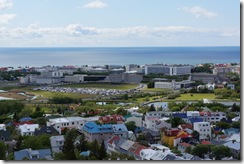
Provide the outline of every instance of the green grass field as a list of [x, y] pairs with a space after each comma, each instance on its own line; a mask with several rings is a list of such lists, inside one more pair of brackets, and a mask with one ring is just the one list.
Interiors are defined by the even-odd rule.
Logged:
[[170, 91], [170, 89], [156, 88], [146, 88], [148, 87], [141, 89], [141, 91], [146, 92], [157, 92]]
[[135, 84], [117, 84], [119, 85], [115, 84], [117, 85], [111, 84], [68, 84], [66, 85], [59, 85], [59, 87], [65, 87], [80, 88], [96, 88], [111, 89], [125, 90], [132, 89], [136, 88], [138, 86]]
[[215, 99], [215, 95], [211, 93], [209, 95], [208, 93], [206, 94], [194, 93], [190, 94], [192, 93], [189, 93], [185, 94], [180, 94], [182, 95], [174, 100], [197, 100], [208, 99], [213, 100]]

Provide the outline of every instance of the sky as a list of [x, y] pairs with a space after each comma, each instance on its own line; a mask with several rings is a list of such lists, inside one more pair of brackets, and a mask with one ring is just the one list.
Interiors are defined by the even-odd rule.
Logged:
[[153, 46], [240, 46], [240, 0], [189, 0], [185, 1], [179, 0], [0, 0], [0, 47], [130, 47]]

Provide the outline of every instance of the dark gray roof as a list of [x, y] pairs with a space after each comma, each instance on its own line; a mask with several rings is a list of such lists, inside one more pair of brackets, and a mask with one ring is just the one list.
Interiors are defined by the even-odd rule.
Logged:
[[0, 130], [0, 141], [10, 141], [11, 140], [10, 136], [11, 136], [10, 132], [7, 130]]
[[[46, 159], [51, 160], [52, 158], [51, 154], [51, 150], [49, 149], [32, 150], [30, 150], [32, 149], [22, 149], [24, 150], [16, 151], [14, 153], [14, 159], [17, 160], [24, 160], [22, 159], [26, 157], [28, 159], [30, 159], [30, 158], [31, 154], [34, 155], [39, 154], [39, 158], [38, 159]], [[30, 160], [36, 160], [36, 159], [32, 159]]]
[[59, 133], [54, 127], [50, 126], [46, 127], [48, 126], [44, 126], [42, 127], [38, 130], [35, 130], [34, 135], [40, 135], [45, 134], [58, 135]]
[[176, 157], [172, 154], [168, 154], [162, 159], [165, 160], [175, 160]]

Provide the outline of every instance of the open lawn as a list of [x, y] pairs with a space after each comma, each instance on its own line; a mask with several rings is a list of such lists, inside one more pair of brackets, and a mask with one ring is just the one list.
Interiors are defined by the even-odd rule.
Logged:
[[198, 93], [188, 93], [186, 94], [181, 94], [179, 98], [178, 96], [175, 100], [194, 100], [198, 101], [196, 100], [208, 99], [213, 100], [215, 99], [215, 95], [211, 93], [210, 94], [208, 93], [204, 94]]
[[141, 91], [146, 92], [159, 92], [168, 91], [172, 91], [170, 89], [156, 88], [150, 88], [144, 87], [146, 88], [141, 89]]
[[101, 84], [97, 83], [99, 84], [73, 84], [59, 85], [59, 87], [65, 87], [80, 88], [96, 88], [111, 89], [125, 90], [132, 89], [136, 88], [138, 86], [135, 84]]

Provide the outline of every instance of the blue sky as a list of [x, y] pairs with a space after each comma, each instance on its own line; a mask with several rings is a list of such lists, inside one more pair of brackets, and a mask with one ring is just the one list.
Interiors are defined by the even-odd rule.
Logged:
[[104, 46], [108, 47], [121, 46], [215, 46], [240, 46], [240, 1], [236, 0], [189, 0], [185, 1], [179, 0], [0, 0], [0, 47], [65, 47], [97, 47]]

